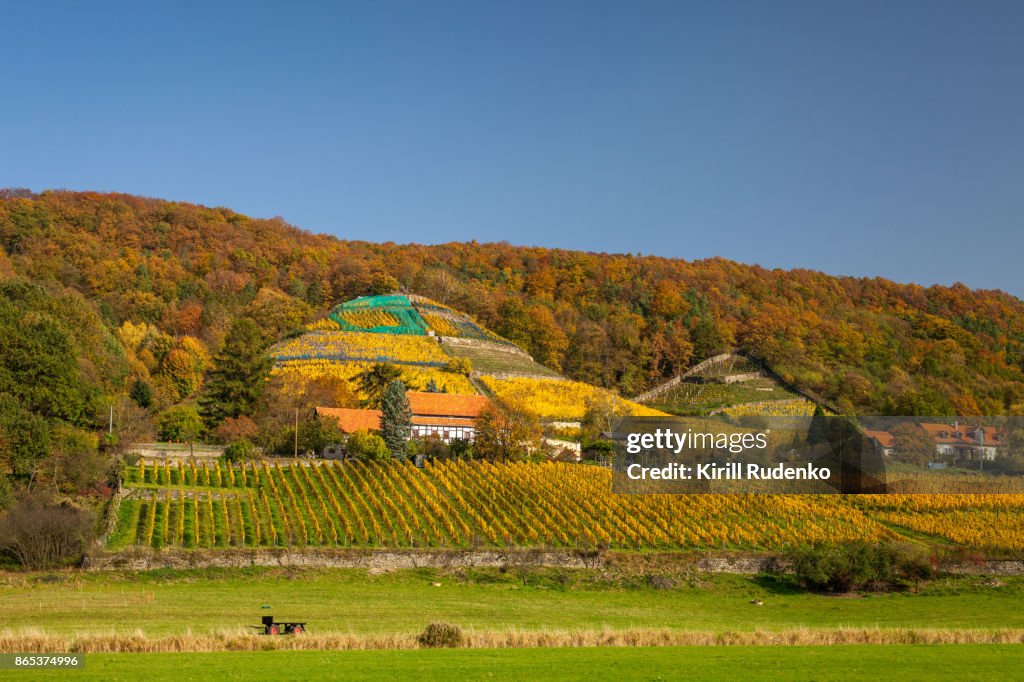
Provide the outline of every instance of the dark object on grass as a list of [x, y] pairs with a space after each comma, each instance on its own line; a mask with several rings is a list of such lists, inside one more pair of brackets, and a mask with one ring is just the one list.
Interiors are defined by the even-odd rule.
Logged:
[[248, 626], [261, 631], [259, 634], [268, 635], [297, 635], [305, 633], [305, 622], [275, 622], [273, 616], [268, 615], [261, 618], [262, 625], [256, 626]]

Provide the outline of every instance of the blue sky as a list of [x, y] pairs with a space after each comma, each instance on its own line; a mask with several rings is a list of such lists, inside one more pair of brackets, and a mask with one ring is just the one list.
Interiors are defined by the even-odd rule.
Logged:
[[1024, 295], [1024, 2], [564, 2], [437, 2], [234, 3], [3, 3], [0, 186], [120, 191], [228, 207], [257, 217], [281, 216], [299, 227], [353, 239], [431, 243], [472, 240], [695, 258], [718, 256], [773, 267], [808, 267], [836, 274], [875, 275], [926, 284], [955, 282]]

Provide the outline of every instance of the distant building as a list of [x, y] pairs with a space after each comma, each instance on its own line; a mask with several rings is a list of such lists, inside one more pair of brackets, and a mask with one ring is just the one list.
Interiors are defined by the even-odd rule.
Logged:
[[866, 430], [865, 433], [872, 442], [877, 453], [887, 457], [892, 455], [893, 451], [892, 444], [892, 435], [884, 431], [878, 431]]
[[989, 426], [967, 426], [955, 422], [951, 424], [931, 423], [920, 423], [921, 428], [928, 432], [936, 442], [937, 453], [955, 461], [974, 462], [984, 460], [993, 461], [1004, 446], [1000, 441], [1001, 435], [997, 428]]
[[[477, 419], [482, 411], [490, 402], [485, 396], [408, 391], [407, 395], [412, 413], [412, 437], [436, 436], [447, 443], [457, 439], [472, 441], [475, 436]], [[316, 407], [317, 418], [335, 418], [344, 433], [351, 433], [361, 430], [379, 431], [382, 414], [380, 410], [323, 407]]]
[[[969, 426], [954, 422], [950, 424], [924, 422], [917, 425], [931, 436], [936, 445], [936, 457], [955, 462], [974, 462], [994, 460], [1005, 446], [1003, 434], [993, 426]], [[869, 431], [864, 433], [872, 442], [879, 453], [889, 457], [893, 454], [892, 435], [887, 431]]]

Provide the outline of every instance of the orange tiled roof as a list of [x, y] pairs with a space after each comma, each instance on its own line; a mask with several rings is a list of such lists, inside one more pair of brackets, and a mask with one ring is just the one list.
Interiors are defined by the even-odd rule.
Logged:
[[331, 417], [336, 419], [343, 432], [350, 433], [361, 430], [380, 430], [381, 410], [321, 407], [317, 406], [316, 411], [317, 417]]
[[408, 391], [407, 394], [412, 412], [414, 416], [442, 416], [471, 418], [475, 419], [490, 401], [485, 396], [477, 395], [463, 395], [455, 394]]
[[[969, 426], [961, 424], [956, 426], [951, 424], [933, 423], [921, 423], [920, 425], [937, 443], [946, 444], [977, 444], [976, 432], [980, 429], [984, 429], [984, 441], [986, 445], [999, 445], [1001, 434], [995, 427], [987, 426]], [[961, 433], [960, 439], [955, 437], [955, 433]]]
[[882, 447], [887, 448], [892, 447], [892, 436], [890, 433], [883, 431], [878, 431], [866, 430], [865, 433], [868, 437], [876, 439]]
[[[412, 424], [422, 426], [473, 427], [480, 410], [489, 402], [485, 396], [459, 396], [448, 394], [416, 393], [409, 392], [409, 398], [413, 411]], [[343, 408], [336, 408], [317, 406], [316, 411], [317, 417], [330, 417], [336, 419], [343, 432], [350, 433], [361, 430], [379, 430], [382, 412], [378, 410]], [[437, 395], [450, 399], [476, 398], [480, 400], [433, 400]], [[425, 399], [421, 396], [430, 397]]]

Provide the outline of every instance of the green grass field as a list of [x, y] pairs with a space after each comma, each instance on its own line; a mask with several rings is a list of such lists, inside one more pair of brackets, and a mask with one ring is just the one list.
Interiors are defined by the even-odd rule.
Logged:
[[[997, 587], [979, 576], [938, 580], [915, 595], [909, 592], [839, 597], [804, 593], [773, 579], [727, 575], [707, 576], [692, 586], [683, 580], [671, 589], [655, 589], [645, 575], [600, 578], [584, 570], [542, 569], [529, 575], [525, 586], [520, 577], [494, 570], [465, 570], [461, 576], [423, 568], [373, 576], [356, 569], [254, 569], [5, 575], [0, 580], [0, 612], [5, 616], [0, 630], [35, 630], [51, 635], [130, 633], [140, 630], [148, 637], [238, 631], [269, 612], [281, 619], [306, 620], [311, 633], [413, 634], [435, 619], [451, 622], [464, 628], [489, 631], [652, 628], [712, 632], [846, 627], [992, 629], [1020, 626], [1024, 603], [1024, 578], [1003, 578]], [[763, 607], [750, 604], [753, 599], [763, 600]]]
[[1024, 665], [1024, 646], [956, 645], [862, 646], [850, 645], [810, 647], [675, 647], [652, 648], [448, 650], [309, 652], [300, 651], [204, 653], [198, 654], [89, 654], [83, 671], [3, 671], [4, 680], [128, 680], [249, 679], [274, 680], [318, 679], [371, 680], [648, 680], [855, 680], [859, 679], [912, 681], [917, 680], [1012, 679]]

